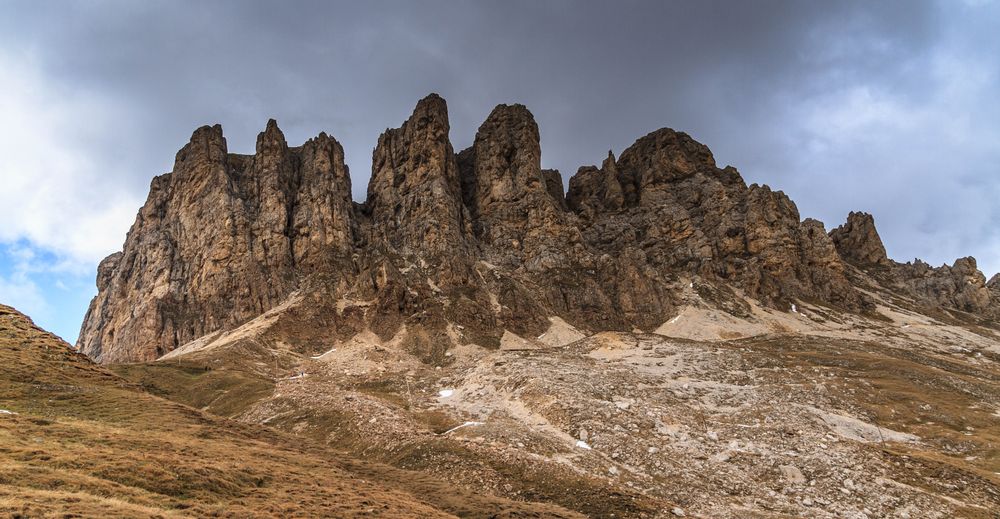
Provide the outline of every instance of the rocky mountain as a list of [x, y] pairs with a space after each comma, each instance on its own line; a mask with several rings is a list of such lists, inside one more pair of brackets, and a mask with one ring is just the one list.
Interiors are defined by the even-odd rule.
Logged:
[[[0, 432], [13, 438], [0, 474], [0, 511], [37, 515], [110, 513], [275, 516], [306, 515], [513, 517], [992, 517], [1000, 506], [1000, 384], [1000, 275], [987, 281], [971, 257], [940, 267], [890, 260], [871, 215], [854, 211], [831, 232], [819, 221], [803, 218], [783, 192], [745, 182], [735, 167], [718, 167], [710, 150], [683, 132], [662, 128], [568, 178], [567, 191], [558, 171], [542, 169], [539, 128], [526, 106], [499, 105], [487, 116], [468, 149], [453, 149], [446, 101], [432, 94], [419, 102], [407, 120], [378, 139], [365, 202], [354, 203], [342, 146], [326, 133], [291, 147], [274, 121], [268, 121], [252, 155], [230, 154], [220, 126], [198, 128], [177, 155], [173, 171], [156, 178], [121, 251], [103, 260], [77, 348], [103, 367], [57, 343], [11, 310], [0, 306], [0, 372], [0, 412]], [[77, 482], [64, 501], [49, 499], [67, 481]]]
[[421, 101], [400, 128], [385, 131], [374, 151], [367, 198], [362, 205], [351, 202], [351, 181], [341, 145], [325, 133], [291, 148], [273, 119], [258, 136], [255, 155], [230, 154], [220, 126], [201, 127], [177, 154], [173, 171], [156, 178], [121, 251], [107, 257], [98, 268], [98, 291], [84, 319], [77, 348], [102, 363], [151, 361], [197, 338], [239, 325], [276, 307], [297, 291], [323, 295], [324, 303], [313, 310], [346, 337], [368, 328], [386, 341], [403, 331], [409, 346], [429, 360], [444, 354], [450, 345], [469, 342], [497, 348], [507, 333], [527, 337], [545, 333], [553, 316], [587, 332], [607, 330], [653, 330], [676, 315], [694, 289], [705, 304], [739, 317], [749, 315], [748, 297], [766, 307], [787, 310], [803, 300], [821, 303], [844, 312], [870, 314], [877, 308], [870, 288], [902, 293], [916, 305], [992, 318], [1000, 307], [996, 278], [988, 285], [971, 257], [937, 269], [920, 262], [900, 264], [888, 259], [870, 215], [852, 212], [844, 225], [827, 233], [821, 221], [802, 219], [789, 197], [764, 185], [747, 185], [734, 167], [718, 168], [710, 150], [684, 133], [665, 128], [645, 135], [617, 157], [611, 152], [601, 166], [583, 166], [569, 181], [565, 197], [559, 172], [541, 169], [540, 133], [532, 115], [523, 105], [498, 105], [479, 128], [473, 146], [457, 153], [452, 147], [446, 102], [434, 93]]

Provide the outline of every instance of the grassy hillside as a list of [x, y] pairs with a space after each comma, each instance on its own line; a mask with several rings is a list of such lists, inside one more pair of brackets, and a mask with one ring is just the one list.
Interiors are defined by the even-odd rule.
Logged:
[[503, 517], [574, 517], [572, 513], [554, 506], [515, 502], [463, 491], [424, 475], [351, 459], [311, 441], [260, 427], [234, 423], [156, 396], [102, 368], [70, 350], [67, 344], [36, 326], [12, 308], [0, 305], [0, 514], [16, 517], [76, 516], [97, 517], [250, 517], [254, 516], [417, 517], [478, 516]]

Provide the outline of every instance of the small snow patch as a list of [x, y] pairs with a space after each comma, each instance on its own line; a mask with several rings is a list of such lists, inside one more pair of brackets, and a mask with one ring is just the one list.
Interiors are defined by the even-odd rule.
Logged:
[[338, 349], [335, 347], [322, 354], [316, 356], [312, 356], [311, 359], [316, 360], [318, 360], [330, 353], [334, 352]]
[[915, 443], [921, 441], [918, 436], [889, 429], [865, 422], [854, 417], [827, 412], [816, 408], [809, 408], [833, 433], [848, 439], [864, 443], [887, 442], [885, 441]]
[[442, 398], [446, 398], [450, 397], [454, 394], [454, 390], [452, 389], [443, 389], [439, 391], [439, 397]]
[[791, 305], [791, 311], [794, 313], [799, 313], [797, 309], [797, 307], [794, 303], [792, 304]]
[[592, 450], [592, 448], [589, 444], [582, 440], [577, 440], [575, 444], [576, 447], [579, 448], [587, 450]]
[[18, 413], [3, 409], [0, 409], [0, 415], [17, 415]]
[[452, 428], [440, 434], [442, 435], [446, 435], [456, 430], [466, 427], [476, 426], [480, 426], [484, 425], [484, 422], [467, 421], [462, 424]]

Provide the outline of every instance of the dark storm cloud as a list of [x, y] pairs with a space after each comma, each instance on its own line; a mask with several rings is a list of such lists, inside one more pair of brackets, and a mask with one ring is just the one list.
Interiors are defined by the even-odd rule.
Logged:
[[114, 173], [104, 180], [143, 195], [151, 176], [170, 169], [173, 155], [197, 125], [222, 122], [232, 151], [249, 151], [268, 117], [276, 117], [292, 145], [325, 130], [344, 144], [357, 198], [364, 198], [373, 146], [381, 130], [399, 125], [419, 98], [434, 90], [448, 99], [456, 150], [470, 144], [480, 123], [497, 102], [521, 102], [533, 110], [542, 132], [544, 165], [560, 169], [566, 179], [581, 165], [600, 162], [610, 148], [618, 153], [640, 136], [664, 125], [684, 130], [711, 147], [720, 163], [736, 165], [748, 180], [787, 190], [803, 212], [836, 227], [851, 208], [874, 212], [891, 255], [904, 260], [918, 255], [936, 263], [975, 253], [989, 274], [1000, 268], [997, 200], [1000, 141], [997, 137], [1000, 12], [996, 5], [952, 2], [570, 2], [371, 2], [351, 3], [309, 2], [155, 2], [5, 3], [8, 14], [0, 22], [0, 43], [7, 52], [30, 57], [47, 81], [81, 94], [94, 93], [113, 98], [94, 133], [80, 138], [95, 164]]

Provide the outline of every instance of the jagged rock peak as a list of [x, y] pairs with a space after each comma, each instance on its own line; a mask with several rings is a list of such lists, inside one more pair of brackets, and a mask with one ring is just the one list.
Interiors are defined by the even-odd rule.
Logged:
[[524, 105], [502, 105], [496, 107], [478, 129], [474, 143], [475, 159], [475, 169], [473, 173], [477, 184], [476, 204], [489, 205], [496, 201], [513, 199], [519, 195], [523, 189], [541, 187], [544, 183], [540, 165], [541, 155], [539, 131], [532, 115]]
[[[373, 187], [380, 188], [383, 181], [388, 181], [391, 186], [398, 188], [407, 186], [426, 177], [445, 177], [446, 183], [450, 184], [457, 179], [457, 174], [449, 165], [445, 152], [451, 156], [451, 144], [449, 138], [450, 126], [446, 101], [438, 95], [433, 93], [418, 101], [410, 115], [399, 128], [387, 129], [380, 135], [376, 148], [373, 153], [373, 174], [369, 184], [368, 203], [374, 203], [373, 196], [380, 193], [371, 191]], [[407, 178], [413, 174], [419, 174], [419, 179]]]
[[616, 165], [626, 204], [637, 205], [642, 197], [642, 192], [651, 186], [667, 184], [690, 177], [698, 173], [712, 173], [717, 169], [713, 155], [707, 146], [698, 142], [685, 133], [668, 128], [663, 128], [650, 133], [639, 139], [622, 153]]
[[414, 125], [421, 126], [426, 125], [431, 126], [437, 131], [443, 131], [446, 137], [450, 129], [449, 115], [446, 101], [436, 93], [432, 93], [419, 100], [407, 122]]
[[565, 196], [563, 183], [561, 175], [559, 171], [555, 169], [543, 169], [541, 172], [548, 192], [560, 210], [565, 211], [569, 210]]
[[226, 140], [223, 135], [223, 129], [219, 123], [211, 126], [207, 125], [197, 128], [193, 133], [188, 143], [178, 151], [175, 157], [175, 170], [178, 169], [177, 165], [188, 162], [224, 162], [228, 153]]
[[436, 94], [430, 94], [418, 102], [411, 115], [399, 128], [386, 130], [380, 137], [373, 153], [372, 170], [365, 207], [371, 217], [370, 238], [375, 242], [384, 244], [402, 253], [433, 257], [443, 260], [444, 253], [466, 250], [467, 246], [468, 220], [463, 204], [457, 162], [449, 136], [450, 129], [446, 101]]
[[608, 150], [608, 156], [602, 163], [601, 169], [614, 171], [616, 168], [616, 159], [614, 154], [612, 150]]
[[711, 150], [705, 145], [697, 141], [687, 133], [666, 127], [654, 131], [636, 140], [634, 144], [622, 153], [621, 160], [625, 160], [626, 156], [640, 157], [645, 150], [649, 159], [661, 161], [661, 165], [672, 166], [664, 169], [663, 173], [681, 175], [689, 174], [706, 167], [716, 168], [716, 164]]
[[845, 261], [858, 266], [867, 266], [886, 265], [890, 263], [884, 246], [875, 226], [874, 219], [871, 214], [860, 212], [851, 212], [848, 216], [846, 223], [831, 231], [830, 236], [837, 248], [838, 252]]
[[267, 122], [265, 130], [258, 135], [256, 146], [256, 153], [260, 154], [270, 151], [287, 151], [287, 144], [283, 133], [279, 128], [275, 119], [271, 118]]
[[995, 316], [1000, 314], [1000, 301], [988, 286], [984, 275], [978, 270], [976, 261], [973, 257], [958, 258], [951, 266], [932, 267], [925, 262], [917, 260], [912, 263], [903, 264], [893, 263], [890, 272], [890, 281], [903, 287], [906, 291], [922, 300], [926, 305], [957, 309], [986, 316]]
[[[476, 141], [481, 143], [488, 142], [492, 144], [496, 151], [503, 151], [511, 154], [508, 166], [523, 166], [532, 169], [541, 169], [533, 163], [540, 158], [540, 133], [532, 113], [523, 104], [499, 104], [491, 112], [477, 130]], [[518, 159], [526, 161], [526, 164], [517, 164]]]
[[[966, 274], [978, 273], [982, 277], [982, 273], [978, 269], [977, 260], [971, 256], [958, 258], [953, 262], [952, 268], [961, 273]], [[985, 276], [983, 276], [983, 280], [985, 283]]]
[[622, 185], [619, 179], [616, 162], [613, 152], [609, 150], [608, 157], [604, 160], [600, 169], [594, 166], [585, 166], [578, 169], [577, 174], [570, 178], [568, 191], [566, 196], [568, 207], [585, 218], [591, 219], [598, 214], [620, 210], [624, 204], [624, 197]]

